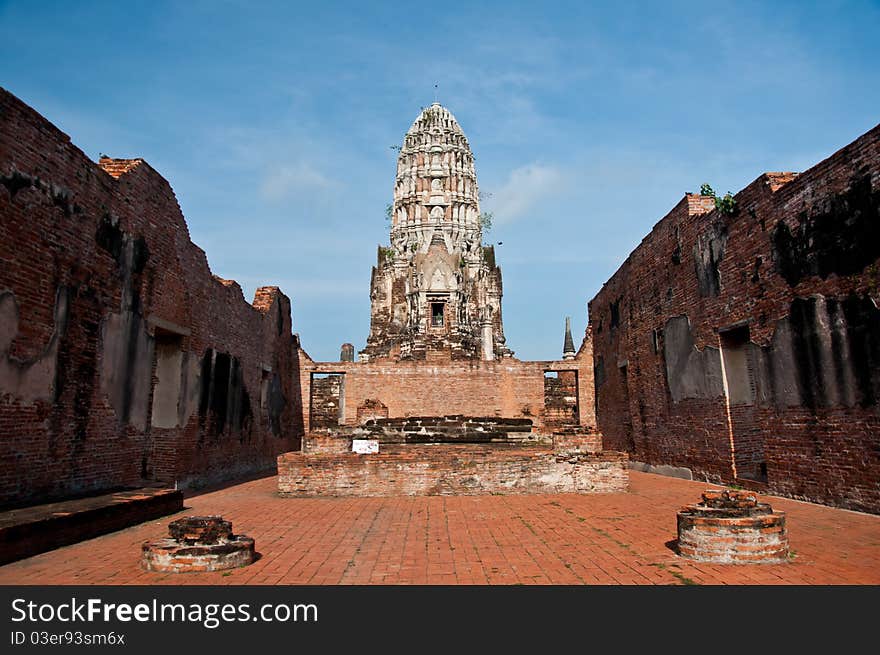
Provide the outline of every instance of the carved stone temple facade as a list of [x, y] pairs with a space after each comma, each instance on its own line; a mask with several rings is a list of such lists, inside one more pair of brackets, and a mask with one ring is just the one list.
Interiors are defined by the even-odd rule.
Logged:
[[512, 352], [505, 344], [501, 308], [502, 287], [500, 267], [496, 266], [493, 246], [483, 246], [478, 189], [473, 156], [466, 137], [452, 113], [437, 102], [423, 110], [407, 132], [400, 150], [391, 213], [390, 247], [380, 247], [371, 282], [371, 327], [367, 345], [360, 354], [362, 362], [380, 359], [425, 360], [437, 353], [441, 358], [490, 360], [512, 356]]

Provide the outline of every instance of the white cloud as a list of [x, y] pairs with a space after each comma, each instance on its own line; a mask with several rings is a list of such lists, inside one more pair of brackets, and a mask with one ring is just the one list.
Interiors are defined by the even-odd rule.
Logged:
[[507, 180], [493, 195], [493, 210], [496, 224], [508, 223], [524, 216], [531, 210], [537, 206], [540, 201], [560, 189], [563, 182], [563, 173], [555, 167], [532, 163], [513, 170], [509, 175]]
[[261, 192], [264, 198], [277, 201], [293, 193], [299, 193], [318, 190], [328, 190], [337, 185], [336, 181], [326, 176], [319, 171], [303, 162], [299, 162], [294, 164], [284, 165], [274, 169], [266, 176], [261, 187]]

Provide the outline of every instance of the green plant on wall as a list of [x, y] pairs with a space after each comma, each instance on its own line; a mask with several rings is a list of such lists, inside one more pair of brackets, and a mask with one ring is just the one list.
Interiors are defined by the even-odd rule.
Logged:
[[478, 219], [481, 230], [484, 234], [492, 230], [494, 218], [494, 214], [491, 212], [483, 212], [479, 215]]
[[392, 223], [393, 204], [389, 203], [385, 209], [385, 217], [386, 223], [390, 226]]
[[395, 255], [393, 248], [389, 247], [384, 247], [380, 246], [379, 251], [381, 261], [385, 263], [392, 263], [394, 259]]
[[728, 215], [732, 215], [736, 209], [736, 200], [730, 192], [728, 192], [721, 198], [716, 197], [715, 200], [716, 209], [722, 213]]
[[736, 201], [731, 192], [729, 191], [722, 197], [718, 196], [709, 184], [705, 183], [701, 185], [700, 194], [704, 196], [708, 196], [714, 199], [716, 210], [725, 215], [732, 215], [736, 210]]

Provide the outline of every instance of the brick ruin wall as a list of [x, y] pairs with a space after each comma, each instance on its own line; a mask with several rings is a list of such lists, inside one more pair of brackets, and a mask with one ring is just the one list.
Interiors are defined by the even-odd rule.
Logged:
[[[355, 426], [374, 416], [397, 417], [462, 415], [475, 417], [494, 416], [509, 418], [529, 418], [539, 430], [550, 430], [555, 426], [572, 423], [591, 428], [595, 426], [592, 361], [590, 343], [587, 337], [575, 359], [554, 361], [522, 361], [512, 358], [490, 361], [464, 361], [452, 360], [425, 362], [402, 361], [340, 362], [314, 362], [300, 350], [300, 384], [307, 430], [330, 427], [340, 402], [342, 406], [341, 424]], [[545, 378], [546, 371], [557, 371], [557, 378]], [[321, 417], [313, 426], [309, 420], [314, 416]], [[337, 374], [338, 382], [327, 382], [335, 378], [326, 374]]]
[[869, 512], [880, 513], [880, 213], [880, 127], [875, 128], [803, 174], [764, 174], [736, 195], [736, 211], [730, 216], [715, 210], [713, 198], [689, 194], [656, 226], [588, 305], [594, 353], [598, 424], [607, 448], [628, 451], [634, 460], [687, 467], [710, 481], [742, 484], [770, 492]]
[[0, 504], [42, 500], [157, 481], [200, 484], [272, 465], [279, 453], [299, 448], [303, 424], [297, 342], [291, 334], [290, 300], [274, 286], [258, 290], [253, 305], [247, 303], [238, 284], [212, 276], [204, 252], [193, 244], [171, 186], [143, 160], [89, 160], [62, 132], [10, 94], [0, 88], [0, 491]]
[[441, 446], [420, 446], [388, 447], [380, 453], [370, 455], [285, 453], [278, 458], [278, 487], [280, 495], [295, 497], [334, 496], [456, 495], [548, 493], [605, 493], [624, 492], [629, 488], [625, 453], [557, 453], [542, 449], [495, 448], [445, 444]]

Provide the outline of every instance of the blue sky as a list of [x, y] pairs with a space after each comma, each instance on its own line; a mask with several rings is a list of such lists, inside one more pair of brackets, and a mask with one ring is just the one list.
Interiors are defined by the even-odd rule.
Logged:
[[249, 302], [257, 285], [278, 284], [293, 300], [294, 328], [314, 359], [336, 359], [345, 340], [362, 349], [369, 329], [369, 281], [377, 244], [388, 241], [383, 209], [391, 201], [396, 153], [392, 151], [439, 84], [439, 100], [455, 114], [473, 146], [480, 189], [492, 195], [482, 208], [495, 213], [496, 225], [485, 241], [495, 243], [504, 278], [503, 312], [508, 343], [522, 359], [548, 359], [561, 354], [564, 316], [571, 314], [576, 343], [586, 327], [586, 304], [648, 231], [686, 193], [708, 181], [718, 192], [737, 191], [766, 170], [805, 170], [880, 122], [880, 5], [876, 2], [599, 3], [149, 2], [0, 2], [0, 83], [52, 121], [90, 156], [143, 157], [172, 183], [195, 242], [205, 250], [214, 273], [239, 281]]

